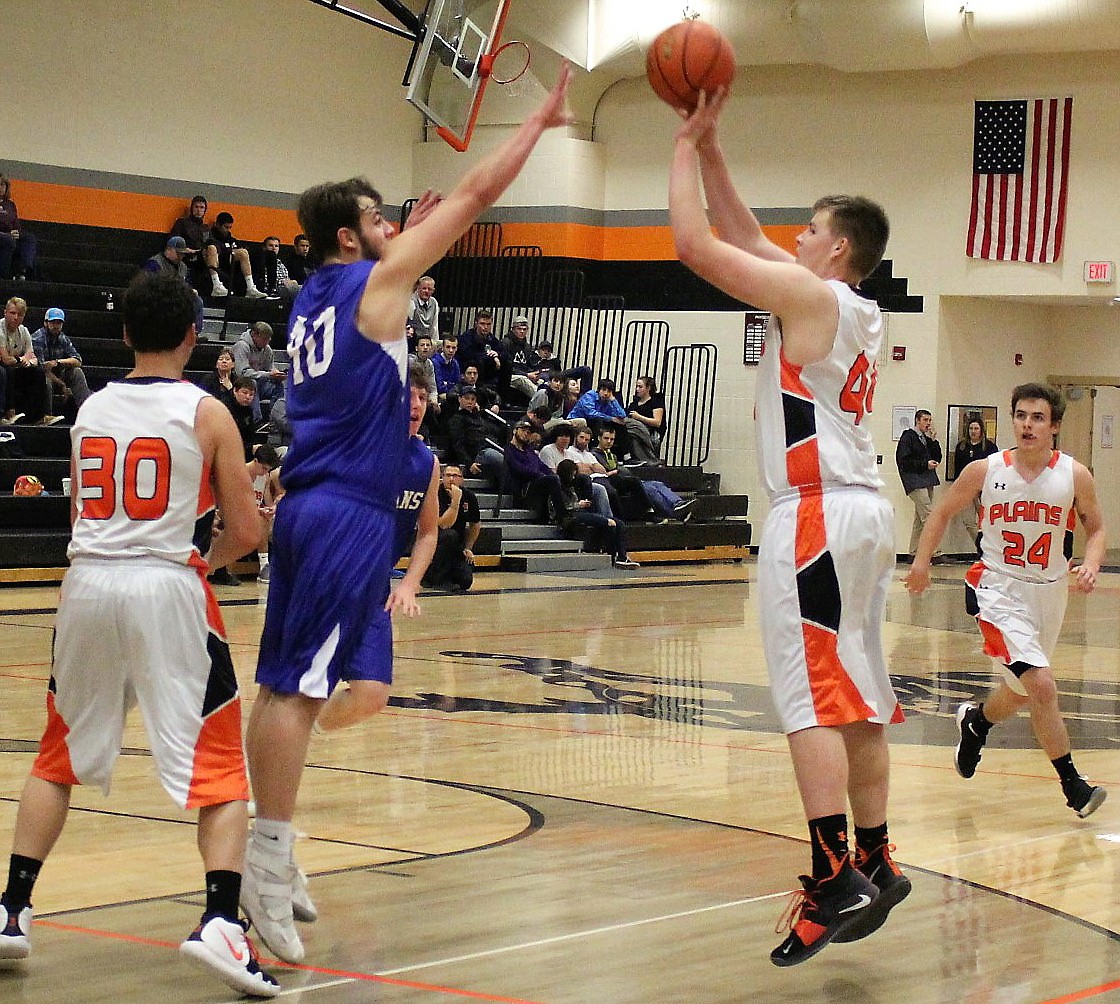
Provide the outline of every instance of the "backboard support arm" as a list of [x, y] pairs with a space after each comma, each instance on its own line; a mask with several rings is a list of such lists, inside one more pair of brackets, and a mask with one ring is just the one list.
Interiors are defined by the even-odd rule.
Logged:
[[421, 18], [398, 0], [377, 0], [377, 2], [398, 20], [403, 27], [379, 20], [365, 12], [348, 7], [336, 0], [309, 0], [317, 5], [352, 18], [366, 24], [415, 43], [421, 34], [422, 24]]

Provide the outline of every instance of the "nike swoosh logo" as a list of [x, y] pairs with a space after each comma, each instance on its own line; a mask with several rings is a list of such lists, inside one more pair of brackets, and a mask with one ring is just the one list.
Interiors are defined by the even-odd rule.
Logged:
[[866, 894], [859, 894], [859, 902], [847, 908], [839, 910], [838, 913], [849, 913], [867, 907], [872, 901], [871, 897]]
[[248, 959], [248, 951], [244, 948], [239, 951], [224, 933], [220, 932], [223, 939], [236, 961], [241, 964], [245, 964]]

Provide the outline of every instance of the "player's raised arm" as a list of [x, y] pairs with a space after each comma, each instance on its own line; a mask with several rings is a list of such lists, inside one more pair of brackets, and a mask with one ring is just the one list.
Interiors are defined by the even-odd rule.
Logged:
[[696, 135], [695, 149], [698, 154], [704, 191], [707, 201], [709, 216], [721, 239], [734, 246], [765, 259], [778, 262], [792, 262], [796, 259], [790, 252], [771, 241], [766, 235], [752, 210], [740, 197], [733, 184], [719, 140], [718, 131], [719, 116], [729, 96], [728, 92], [721, 90], [710, 96], [704, 96], [686, 127]]
[[387, 244], [377, 267], [373, 270], [358, 312], [359, 329], [378, 339], [379, 326], [392, 326], [392, 338], [403, 325], [404, 312], [416, 278], [430, 268], [473, 223], [481, 213], [495, 202], [518, 175], [545, 130], [569, 124], [573, 119], [566, 100], [573, 72], [566, 62], [556, 84], [539, 107], [510, 138], [467, 172], [453, 190], [426, 213], [421, 222], [407, 228]]

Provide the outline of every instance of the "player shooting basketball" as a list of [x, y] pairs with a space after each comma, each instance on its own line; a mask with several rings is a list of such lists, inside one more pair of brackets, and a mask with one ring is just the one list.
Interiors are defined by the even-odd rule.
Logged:
[[[775, 965], [790, 966], [808, 959], [833, 941], [856, 941], [880, 927], [890, 909], [910, 892], [910, 883], [891, 861], [887, 832], [889, 757], [884, 726], [902, 719], [883, 656], [880, 632], [894, 559], [892, 506], [881, 495], [875, 452], [868, 428], [883, 326], [878, 306], [856, 288], [882, 259], [890, 229], [883, 209], [862, 197], [832, 196], [819, 200], [793, 254], [769, 241], [752, 210], [736, 194], [717, 136], [717, 125], [728, 96], [722, 89], [687, 116], [677, 135], [670, 179], [670, 215], [677, 252], [688, 268], [737, 299], [771, 311], [757, 392], [759, 464], [771, 505], [759, 549], [760, 622], [773, 696], [787, 737], [812, 844], [812, 871], [790, 916], [790, 935], [770, 955]], [[849, 856], [847, 801], [855, 821], [856, 859]], [[719, 237], [713, 236], [701, 199], [701, 181]]]

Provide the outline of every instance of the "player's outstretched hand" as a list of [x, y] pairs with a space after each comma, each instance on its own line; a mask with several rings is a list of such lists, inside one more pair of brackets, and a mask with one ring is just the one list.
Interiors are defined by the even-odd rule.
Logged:
[[675, 109], [684, 122], [675, 135], [678, 141], [685, 141], [698, 146], [713, 139], [720, 114], [729, 96], [729, 91], [725, 88], [719, 88], [709, 95], [706, 91], [700, 93], [696, 109], [690, 113], [683, 109]]
[[919, 595], [925, 591], [930, 585], [929, 565], [920, 565], [918, 566], [912, 566], [909, 572], [903, 580], [908, 591], [914, 595]]
[[406, 221], [404, 229], [417, 225], [430, 215], [439, 205], [443, 199], [442, 194], [429, 188], [417, 199]]
[[416, 597], [415, 588], [402, 579], [395, 588], [391, 590], [384, 609], [392, 616], [398, 611], [410, 617], [419, 615], [421, 610]]
[[1091, 593], [1095, 588], [1098, 575], [1098, 570], [1085, 565], [1072, 567], [1071, 572], [1074, 578], [1074, 584], [1077, 591], [1084, 593]]
[[572, 78], [572, 72], [570, 62], [564, 60], [558, 80], [536, 113], [540, 118], [542, 125], [546, 129], [569, 125], [574, 121], [574, 116], [568, 104], [567, 98]]

